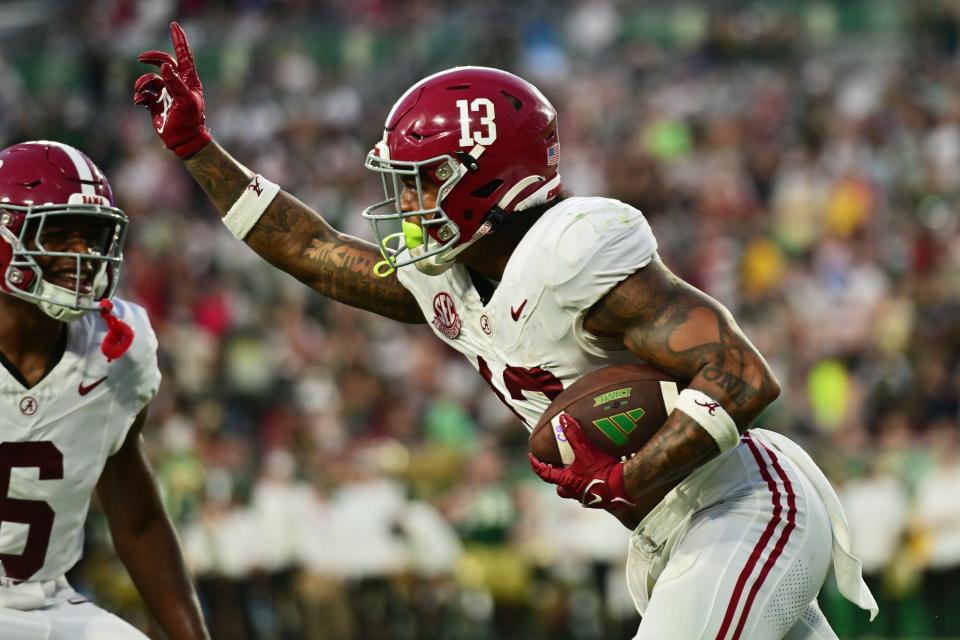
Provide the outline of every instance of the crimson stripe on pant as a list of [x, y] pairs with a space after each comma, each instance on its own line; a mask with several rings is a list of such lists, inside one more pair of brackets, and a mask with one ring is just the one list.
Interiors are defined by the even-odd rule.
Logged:
[[[760, 444], [767, 453], [784, 486], [788, 504], [787, 517], [787, 523], [781, 533], [774, 549], [763, 566], [751, 590], [741, 613], [740, 619], [731, 640], [739, 639], [756, 596], [773, 566], [782, 553], [796, 525], [795, 518], [797, 512], [796, 503], [796, 496], [788, 476], [782, 467], [775, 453], [761, 442]], [[764, 473], [770, 474], [768, 469], [762, 469], [762, 473], [769, 486], [773, 480]], [[748, 443], [752, 450], [755, 445], [751, 438]], [[754, 452], [755, 457], [759, 454], [759, 450]]]
[[[772, 517], [750, 555], [739, 575], [732, 595], [727, 607], [721, 627], [715, 640], [723, 640], [730, 628], [746, 583], [780, 523], [782, 508], [779, 490], [770, 473], [767, 464], [753, 440], [746, 433], [742, 439], [749, 447], [757, 463], [760, 472], [770, 491], [773, 508]], [[741, 632], [754, 597], [769, 570], [768, 565], [773, 566], [768, 558], [765, 568], [751, 590], [751, 594], [738, 622], [734, 637], [737, 638]], [[787, 515], [792, 520], [795, 510], [795, 503], [792, 486], [772, 452], [768, 450], [788, 493], [788, 504], [793, 505], [793, 512]], [[791, 532], [793, 528], [789, 522], [785, 529], [786, 537], [782, 533], [771, 556], [774, 560], [779, 556], [789, 537], [788, 528]]]

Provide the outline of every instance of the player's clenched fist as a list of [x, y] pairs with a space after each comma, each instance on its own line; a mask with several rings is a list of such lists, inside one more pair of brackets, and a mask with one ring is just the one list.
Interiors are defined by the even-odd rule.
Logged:
[[588, 508], [614, 509], [634, 504], [626, 489], [622, 463], [591, 443], [583, 433], [582, 428], [572, 416], [564, 412], [558, 416], [563, 433], [575, 454], [575, 460], [567, 467], [555, 467], [539, 460], [531, 454], [527, 455], [535, 473], [546, 482], [557, 485], [557, 492], [560, 497], [575, 499]]
[[161, 73], [146, 73], [139, 77], [135, 83], [134, 103], [150, 110], [153, 125], [166, 146], [183, 159], [189, 158], [207, 144], [212, 139], [205, 124], [204, 103], [201, 83], [195, 69], [194, 61], [184, 32], [177, 22], [172, 22], [170, 28], [176, 59], [162, 51], [150, 50], [137, 57], [139, 61], [158, 66]]

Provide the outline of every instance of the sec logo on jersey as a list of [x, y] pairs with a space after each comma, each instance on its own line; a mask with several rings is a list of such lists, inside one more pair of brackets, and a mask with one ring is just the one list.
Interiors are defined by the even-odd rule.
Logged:
[[434, 318], [432, 322], [437, 329], [445, 336], [450, 339], [455, 339], [460, 333], [462, 322], [455, 308], [454, 302], [451, 296], [446, 292], [440, 292], [434, 297], [433, 302]]

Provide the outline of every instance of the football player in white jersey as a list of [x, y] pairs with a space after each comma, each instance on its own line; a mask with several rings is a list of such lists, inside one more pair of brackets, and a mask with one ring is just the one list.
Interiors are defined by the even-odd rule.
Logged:
[[84, 525], [92, 494], [96, 491], [108, 519], [115, 548], [152, 615], [170, 639], [202, 639], [208, 637], [192, 584], [141, 444], [140, 432], [160, 381], [154, 332], [142, 307], [112, 297], [118, 281], [128, 217], [115, 204], [107, 179], [86, 155], [69, 145], [48, 141], [20, 143], [0, 151], [0, 636], [5, 640], [146, 639], [145, 634], [74, 592], [64, 575], [81, 556]]
[[461, 67], [437, 73], [412, 86], [389, 111], [382, 138], [367, 157], [366, 166], [383, 177], [385, 200], [364, 210], [379, 240], [377, 245], [335, 231], [321, 216], [273, 183], [241, 165], [213, 141], [205, 123], [202, 87], [183, 31], [174, 23], [170, 27], [176, 58], [162, 51], [146, 51], [139, 59], [160, 69], [136, 80], [134, 102], [149, 109], [158, 136], [181, 159], [218, 208], [228, 229], [271, 263], [332, 299], [407, 323], [428, 322], [436, 335], [466, 356], [500, 398], [529, 429], [554, 396], [584, 374], [607, 364], [640, 359], [689, 382], [660, 431], [626, 463], [603, 455], [581, 439], [578, 426], [567, 417], [558, 427], [566, 430], [578, 457], [567, 469], [555, 469], [532, 461], [539, 476], [559, 485], [559, 494], [613, 512], [632, 530], [627, 573], [631, 593], [643, 618], [637, 639], [836, 638], [815, 600], [831, 564], [843, 595], [873, 613], [877, 608], [852, 555], [845, 519], [828, 481], [801, 449], [783, 436], [747, 427], [779, 393], [778, 383], [764, 360], [720, 303], [674, 276], [657, 257], [655, 237], [641, 212], [626, 204], [606, 198], [562, 195], [556, 111], [530, 83], [495, 68]]

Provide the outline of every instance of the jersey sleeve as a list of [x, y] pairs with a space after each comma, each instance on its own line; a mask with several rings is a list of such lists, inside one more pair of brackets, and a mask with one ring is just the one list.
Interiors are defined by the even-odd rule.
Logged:
[[[117, 364], [122, 362], [126, 372], [120, 394], [120, 401], [124, 411], [131, 415], [127, 431], [138, 415], [156, 395], [159, 389], [161, 378], [157, 355], [158, 342], [146, 311], [143, 307], [132, 303], [115, 299], [115, 312], [117, 316], [132, 327], [134, 331], [134, 339], [128, 352], [118, 359]], [[110, 454], [116, 453], [126, 439], [126, 429], [115, 442]]]
[[546, 259], [542, 261], [545, 283], [553, 292], [559, 307], [576, 313], [588, 309], [617, 284], [650, 262], [656, 256], [657, 242], [647, 221], [639, 210], [617, 201], [610, 201], [609, 207], [586, 213], [575, 213], [543, 249]]

